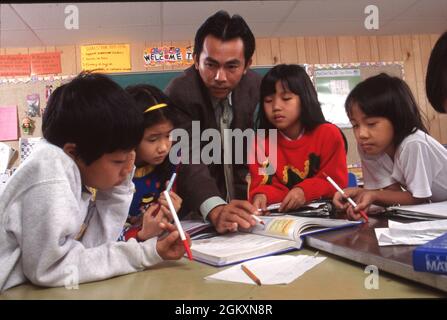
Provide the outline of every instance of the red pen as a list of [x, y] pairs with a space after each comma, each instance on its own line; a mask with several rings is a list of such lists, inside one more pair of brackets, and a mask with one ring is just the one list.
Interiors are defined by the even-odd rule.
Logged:
[[190, 249], [189, 244], [187, 240], [184, 232], [176, 212], [169, 194], [168, 191], [164, 191], [165, 196], [168, 203], [168, 205], [173, 217], [182, 241], [188, 256], [189, 260], [193, 259], [191, 250]]
[[[324, 172], [323, 173], [323, 174], [330, 183], [335, 187], [337, 191], [341, 193], [354, 208], [358, 206], [357, 205], [352, 199], [353, 198], [348, 197], [343, 190], [339, 187], [335, 181]], [[363, 210], [358, 211], [365, 220], [365, 222], [368, 222], [368, 218], [366, 212]]]

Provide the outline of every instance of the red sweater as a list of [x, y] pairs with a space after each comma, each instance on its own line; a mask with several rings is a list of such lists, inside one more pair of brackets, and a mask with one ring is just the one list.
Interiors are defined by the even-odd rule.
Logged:
[[[274, 175], [269, 175], [262, 172], [268, 163], [260, 164], [255, 160], [254, 147], [252, 145], [250, 162], [249, 167], [251, 178], [249, 189], [249, 200], [252, 201], [254, 196], [259, 193], [266, 195], [268, 204], [281, 202], [293, 187], [300, 187], [304, 192], [306, 203], [324, 197], [332, 197], [336, 190], [325, 178], [321, 172], [327, 173], [342, 189], [348, 186], [348, 174], [344, 142], [340, 130], [333, 124], [326, 123], [319, 126], [312, 131], [306, 132], [297, 140], [287, 140], [281, 133], [277, 133], [277, 165]], [[258, 152], [258, 158], [269, 152], [268, 137], [264, 140], [266, 153], [262, 151], [264, 147], [259, 142], [255, 145]], [[268, 161], [273, 163], [269, 154]]]

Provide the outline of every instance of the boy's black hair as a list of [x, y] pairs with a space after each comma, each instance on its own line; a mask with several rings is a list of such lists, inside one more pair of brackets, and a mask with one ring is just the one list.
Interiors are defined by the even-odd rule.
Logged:
[[369, 78], [361, 82], [351, 91], [346, 100], [345, 105], [346, 113], [350, 116], [353, 106], [357, 105], [364, 114], [369, 117], [383, 117], [388, 119], [392, 124], [394, 128], [394, 136], [393, 141], [395, 148], [409, 135], [413, 133], [418, 129], [428, 133], [426, 127], [424, 126], [420, 112], [411, 90], [405, 82], [399, 78], [390, 76], [384, 73]]
[[447, 32], [445, 32], [437, 41], [431, 53], [427, 69], [426, 78], [426, 91], [429, 102], [431, 103], [435, 110], [442, 113], [446, 113], [444, 106], [447, 102]]
[[119, 85], [103, 74], [82, 72], [70, 82], [62, 85], [53, 91], [49, 99], [42, 121], [42, 130], [44, 138], [51, 143], [63, 148], [66, 143], [75, 143], [77, 155], [88, 165], [105, 154], [120, 150], [130, 150], [135, 148], [141, 140], [143, 133], [142, 119], [136, 108], [133, 100]]
[[193, 53], [198, 61], [203, 48], [203, 44], [206, 36], [211, 35], [223, 41], [226, 41], [238, 38], [242, 39], [244, 46], [244, 50], [245, 66], [251, 58], [255, 50], [255, 39], [253, 34], [246, 22], [241, 16], [236, 14], [231, 17], [227, 11], [220, 10], [206, 20], [199, 28], [196, 33]]
[[[125, 89], [135, 101], [137, 109], [140, 113], [143, 119], [143, 124], [145, 129], [162, 122], [170, 121], [174, 128], [178, 126], [179, 122], [177, 115], [177, 109], [169, 98], [157, 87], [147, 84], [138, 84], [140, 85], [129, 86]], [[155, 168], [160, 180], [160, 191], [165, 190], [165, 182], [169, 180], [172, 172], [173, 165], [170, 161], [168, 156], [163, 162]], [[166, 107], [160, 108], [148, 112], [144, 112], [150, 107], [162, 103], [168, 104]]]

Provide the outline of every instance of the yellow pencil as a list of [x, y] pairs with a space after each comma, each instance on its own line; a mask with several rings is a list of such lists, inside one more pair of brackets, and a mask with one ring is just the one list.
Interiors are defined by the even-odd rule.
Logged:
[[244, 265], [242, 263], [241, 267], [244, 272], [258, 285], [261, 286], [261, 282], [259, 278], [251, 271]]

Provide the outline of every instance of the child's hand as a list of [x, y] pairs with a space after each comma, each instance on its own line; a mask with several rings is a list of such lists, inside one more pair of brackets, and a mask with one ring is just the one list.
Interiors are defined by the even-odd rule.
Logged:
[[288, 193], [281, 203], [281, 207], [277, 210], [280, 212], [286, 212], [295, 209], [297, 209], [305, 204], [306, 200], [305, 199], [304, 193], [302, 189], [298, 187], [293, 187]]
[[[182, 202], [182, 198], [178, 196], [175, 192], [171, 191], [170, 190], [169, 194], [173, 203], [174, 207], [177, 213], [180, 210]], [[159, 198], [158, 201], [160, 204], [169, 210], [169, 207], [166, 199], [164, 193], [161, 193]]]
[[[156, 249], [160, 257], [166, 260], [176, 260], [181, 258], [185, 254], [185, 249], [183, 243], [177, 230], [175, 226], [169, 223], [163, 223], [162, 225], [165, 230], [169, 232], [167, 236], [158, 240], [156, 245]], [[187, 238], [189, 246], [191, 245], [191, 240], [188, 234], [186, 232], [185, 235]]]
[[258, 209], [263, 209], [262, 214], [266, 213], [267, 198], [265, 194], [258, 193], [260, 194], [256, 194], [253, 199], [253, 205]]
[[143, 217], [142, 228], [137, 235], [139, 240], [144, 241], [148, 239], [161, 234], [164, 230], [162, 224], [167, 223], [170, 218], [170, 214], [168, 210], [164, 207], [156, 204], [152, 204], [146, 211]]
[[[333, 202], [336, 208], [344, 210], [347, 214], [349, 219], [360, 220], [362, 217], [358, 211], [367, 210], [369, 207], [375, 200], [374, 192], [366, 190], [362, 188], [348, 188], [343, 190], [347, 196], [342, 195], [340, 192], [336, 192], [333, 198]], [[356, 209], [347, 201], [347, 197], [350, 197], [357, 205]]]
[[346, 197], [342, 194], [340, 192], [336, 192], [333, 197], [332, 201], [336, 208], [339, 209], [343, 210], [347, 210], [349, 206], [349, 202], [347, 202], [347, 197], [351, 197], [354, 201], [355, 203], [356, 199], [364, 190], [363, 188], [359, 188], [355, 187], [357, 188], [347, 188], [342, 190], [346, 193]]
[[375, 192], [370, 190], [363, 190], [359, 195], [355, 197], [354, 202], [358, 205], [354, 208], [351, 204], [346, 211], [349, 219], [358, 220], [362, 219], [362, 215], [361, 217], [360, 212], [362, 210], [368, 212], [370, 205], [376, 200], [375, 197]]

